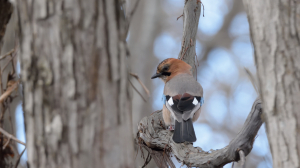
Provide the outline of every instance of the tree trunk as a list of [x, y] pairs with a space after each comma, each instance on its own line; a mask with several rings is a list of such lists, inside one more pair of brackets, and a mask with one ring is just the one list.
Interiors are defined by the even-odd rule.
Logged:
[[79, 1], [44, 1], [18, 0], [17, 4], [19, 12], [20, 26], [20, 48], [21, 74], [24, 92], [23, 104], [25, 113], [25, 119], [28, 154], [28, 161], [31, 168], [70, 167], [74, 168], [91, 167], [133, 167], [134, 154], [131, 119], [131, 93], [128, 82], [127, 58], [128, 54], [124, 36], [124, 15], [117, 0], [88, 0], [83, 2]]
[[260, 93], [262, 99], [268, 136], [273, 158], [273, 168], [288, 168], [299, 167], [300, 151], [300, 65], [300, 1], [290, 0], [244, 0], [245, 6], [247, 10], [253, 44], [254, 44], [256, 65], [259, 79]]

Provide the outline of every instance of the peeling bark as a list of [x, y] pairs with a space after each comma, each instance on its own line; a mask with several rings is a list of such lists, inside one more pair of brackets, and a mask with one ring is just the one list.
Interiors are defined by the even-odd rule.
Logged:
[[126, 43], [122, 37], [125, 31], [124, 17], [117, 0], [106, 0], [70, 1], [66, 0], [58, 1], [44, 1], [18, 0], [17, 3], [20, 22], [20, 51], [21, 71], [24, 93], [23, 104], [24, 108], [28, 154], [28, 161], [31, 168], [46, 168], [69, 167], [75, 168], [90, 167], [133, 167], [134, 152], [131, 119], [131, 94], [128, 82], [127, 59], [128, 53]]
[[288, 168], [299, 167], [300, 155], [300, 115], [299, 111], [300, 107], [300, 1], [288, 0], [268, 0], [264, 1], [256, 0], [243, 0], [247, 11], [251, 35], [255, 51], [255, 58], [257, 69], [257, 73], [259, 78], [260, 92], [264, 108], [266, 127], [273, 158], [273, 168]]

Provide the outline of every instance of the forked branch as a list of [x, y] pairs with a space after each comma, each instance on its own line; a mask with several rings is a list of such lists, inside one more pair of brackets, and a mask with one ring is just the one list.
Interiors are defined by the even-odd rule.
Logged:
[[[172, 138], [173, 133], [166, 129], [162, 116], [162, 112], [160, 111], [155, 112], [151, 115], [143, 118], [140, 122], [138, 126], [138, 131], [136, 139], [140, 145], [144, 147], [151, 154], [152, 158], [157, 158], [158, 152], [162, 156], [170, 157], [170, 154], [173, 154], [178, 161], [190, 167], [210, 168], [213, 167], [221, 167], [228, 163], [240, 160], [240, 155], [242, 158], [242, 162], [244, 162], [244, 157], [248, 155], [252, 149], [255, 138], [257, 133], [263, 122], [262, 117], [262, 107], [261, 102], [258, 98], [253, 104], [251, 111], [246, 120], [242, 128], [235, 138], [230, 142], [228, 146], [218, 150], [210, 150], [210, 152], [203, 151], [200, 147], [195, 147], [191, 144], [183, 144], [185, 143], [178, 144], [173, 141]], [[159, 167], [167, 167], [167, 165], [173, 167], [172, 163], [170, 163], [170, 159], [154, 159], [156, 163]]]

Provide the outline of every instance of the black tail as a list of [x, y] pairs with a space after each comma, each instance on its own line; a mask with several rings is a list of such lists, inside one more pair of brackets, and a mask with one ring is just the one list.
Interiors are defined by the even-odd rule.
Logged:
[[175, 128], [173, 136], [173, 141], [177, 143], [182, 143], [186, 141], [187, 142], [194, 142], [196, 141], [196, 137], [193, 126], [192, 119], [190, 119], [186, 121], [183, 120], [183, 122], [177, 122], [179, 121], [175, 120]]

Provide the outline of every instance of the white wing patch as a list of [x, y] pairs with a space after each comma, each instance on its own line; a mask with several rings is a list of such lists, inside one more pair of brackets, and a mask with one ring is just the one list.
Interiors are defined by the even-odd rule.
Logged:
[[192, 103], [195, 105], [197, 105], [199, 103], [197, 99], [195, 97]]
[[168, 101], [168, 103], [171, 107], [174, 103], [172, 97], [170, 97]]

